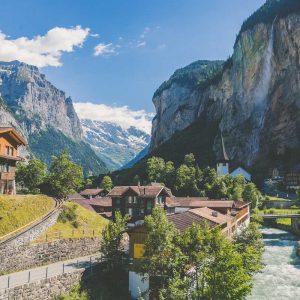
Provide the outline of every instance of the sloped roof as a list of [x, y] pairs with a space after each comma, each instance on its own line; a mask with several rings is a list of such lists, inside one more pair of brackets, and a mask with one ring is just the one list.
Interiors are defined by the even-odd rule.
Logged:
[[169, 196], [172, 196], [171, 191], [163, 186], [159, 185], [151, 185], [147, 186], [117, 186], [112, 189], [108, 195], [109, 196], [114, 197], [118, 197], [122, 196], [127, 192], [131, 190], [138, 196], [143, 197], [155, 198], [157, 196], [163, 191]]
[[112, 199], [109, 197], [100, 197], [102, 198], [85, 199], [87, 198], [77, 199], [76, 199], [71, 200], [77, 203], [83, 207], [91, 211], [95, 212], [95, 211], [94, 207], [98, 207], [96, 206], [103, 207], [112, 207]]
[[68, 198], [67, 196], [68, 200], [82, 199], [86, 199], [83, 197], [78, 193], [75, 194], [69, 195], [68, 194]]
[[201, 208], [191, 209], [190, 212], [200, 216], [210, 221], [220, 224], [220, 225], [225, 223], [230, 222], [233, 220], [233, 217], [221, 213], [213, 210], [207, 207], [205, 207]]
[[81, 195], [85, 196], [92, 195], [96, 195], [102, 192], [107, 192], [108, 194], [108, 191], [104, 189], [98, 188], [94, 188], [96, 189], [86, 189], [80, 192]]
[[239, 209], [250, 205], [251, 203], [252, 202], [248, 202], [239, 200], [235, 200], [233, 206], [234, 208], [238, 208]]
[[0, 135], [5, 133], [9, 134], [9, 136], [15, 140], [19, 145], [22, 145], [26, 146], [27, 144], [27, 142], [26, 141], [18, 131], [12, 127], [0, 127]]
[[210, 228], [212, 228], [218, 225], [218, 223], [205, 218], [198, 214], [196, 214], [190, 211], [187, 211], [182, 213], [170, 215], [167, 216], [169, 222], [171, 222], [174, 224], [175, 228], [181, 231], [184, 231], [189, 227], [195, 224], [204, 224], [206, 221]]
[[194, 208], [199, 207], [220, 208], [232, 208], [233, 206], [234, 201], [224, 200], [219, 200], [210, 199], [210, 200], [206, 197], [167, 197], [166, 202], [166, 206], [169, 207], [185, 207]]

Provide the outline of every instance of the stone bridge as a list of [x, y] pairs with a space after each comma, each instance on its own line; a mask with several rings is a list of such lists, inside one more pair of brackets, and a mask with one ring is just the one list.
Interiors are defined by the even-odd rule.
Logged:
[[298, 213], [284, 213], [278, 214], [280, 213], [275, 213], [273, 214], [265, 214], [259, 215], [263, 218], [264, 222], [266, 220], [272, 220], [276, 221], [276, 219], [281, 218], [289, 218], [291, 219], [291, 223], [292, 231], [299, 235], [300, 235], [300, 214]]

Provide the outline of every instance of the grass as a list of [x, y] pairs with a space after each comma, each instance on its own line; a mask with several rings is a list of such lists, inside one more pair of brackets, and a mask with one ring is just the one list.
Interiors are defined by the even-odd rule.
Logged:
[[272, 196], [267, 196], [265, 197], [269, 199], [267, 200], [280, 200], [278, 201], [283, 200], [285, 201], [290, 199], [283, 198]]
[[300, 213], [300, 209], [281, 209], [271, 208], [269, 209], [263, 209], [259, 211], [260, 213], [267, 214], [298, 214]]
[[291, 226], [291, 218], [278, 218], [276, 221], [277, 225], [278, 224], [284, 225]]
[[52, 198], [50, 198], [44, 195], [2, 195], [0, 198], [0, 237], [5, 235], [16, 230], [41, 217], [46, 214], [54, 208], [55, 203]]
[[63, 209], [60, 215], [56, 224], [51, 227], [42, 235], [34, 242], [43, 242], [56, 240], [61, 239], [73, 238], [73, 239], [85, 237], [100, 237], [103, 229], [109, 221], [101, 216], [95, 213], [84, 208], [78, 204], [73, 202], [67, 201], [64, 205]]

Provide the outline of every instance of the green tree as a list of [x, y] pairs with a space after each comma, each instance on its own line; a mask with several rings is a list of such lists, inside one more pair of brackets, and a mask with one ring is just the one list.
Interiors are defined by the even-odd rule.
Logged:
[[235, 299], [246, 299], [246, 296], [250, 294], [252, 285], [251, 277], [248, 273], [243, 264], [243, 259], [237, 250], [235, 245], [225, 237], [219, 229], [214, 230], [209, 241], [210, 249], [210, 258], [204, 272], [205, 291], [205, 295], [204, 299], [224, 300]]
[[153, 156], [147, 160], [147, 166], [146, 173], [147, 171], [148, 180], [151, 182], [155, 182], [164, 183], [165, 181], [165, 162], [162, 158]]
[[218, 177], [212, 185], [210, 190], [209, 193], [210, 197], [216, 199], [224, 198], [228, 197], [228, 190], [227, 186], [223, 177]]
[[74, 163], [70, 159], [69, 154], [64, 150], [60, 155], [52, 157], [52, 163], [50, 167], [50, 171], [48, 176], [47, 181], [50, 187], [52, 194], [61, 199], [65, 200], [69, 194], [73, 193], [82, 186], [83, 180], [83, 172], [82, 167]]
[[126, 229], [126, 225], [130, 218], [128, 215], [122, 216], [120, 212], [115, 212], [115, 222], [109, 222], [103, 230], [102, 232], [101, 247], [101, 252], [105, 259], [108, 272], [118, 271], [122, 264], [122, 260], [124, 256], [124, 251], [123, 247], [122, 242], [123, 235]]
[[103, 189], [107, 189], [105, 190], [111, 191], [111, 190], [113, 187], [113, 183], [111, 178], [109, 177], [111, 176], [104, 176], [101, 182], [100, 187]]
[[196, 168], [194, 167], [189, 167], [185, 164], [183, 164], [177, 169], [176, 174], [176, 182], [175, 187], [178, 192], [182, 195], [186, 195], [193, 196], [198, 194], [198, 189], [196, 175]]
[[154, 208], [152, 214], [152, 215], [145, 217], [145, 224], [148, 233], [145, 245], [145, 250], [144, 257], [139, 264], [139, 273], [146, 274], [153, 279], [152, 283], [149, 289], [149, 293], [159, 294], [159, 291], [168, 289], [170, 282], [177, 278], [181, 272], [184, 265], [185, 258], [182, 254], [180, 248], [173, 242], [176, 235], [176, 231], [173, 225], [168, 222], [166, 215], [163, 209], [159, 208]]
[[244, 266], [248, 273], [248, 274], [252, 275], [256, 273], [262, 269], [262, 264], [261, 260], [264, 249], [264, 245], [262, 241], [262, 235], [259, 230], [259, 226], [256, 222], [251, 222], [248, 227], [243, 228], [242, 232], [234, 237], [234, 241], [240, 254], [241, 254], [243, 258], [243, 262]]
[[184, 162], [183, 163], [189, 167], [194, 167], [195, 165], [195, 161], [196, 161], [193, 153], [188, 153], [190, 154], [186, 154], [184, 158]]
[[168, 161], [165, 165], [165, 183], [167, 187], [172, 188], [174, 186], [175, 180], [175, 175], [176, 169], [175, 171], [174, 163], [172, 161]]
[[29, 192], [34, 193], [35, 193], [39, 192], [39, 188], [40, 186], [44, 181], [46, 177], [47, 173], [47, 168], [45, 164], [40, 160], [36, 159], [32, 159], [27, 163], [29, 164], [19, 163], [17, 167], [16, 180], [20, 185], [27, 188]]
[[252, 208], [253, 208], [257, 207], [261, 198], [261, 194], [257, 188], [254, 183], [247, 183], [242, 194], [243, 199], [246, 201], [252, 202], [251, 203]]

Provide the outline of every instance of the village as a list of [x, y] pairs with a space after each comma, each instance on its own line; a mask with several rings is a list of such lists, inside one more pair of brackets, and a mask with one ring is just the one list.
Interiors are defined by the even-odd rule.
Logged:
[[[149, 252], [145, 246], [149, 245], [148, 236], [152, 236], [148, 224], [152, 217], [154, 221], [153, 229], [155, 233], [155, 216], [161, 212], [165, 215], [165, 221], [158, 221], [170, 224], [179, 235], [185, 234], [192, 228], [202, 231], [220, 232], [225, 239], [231, 244], [233, 240], [239, 240], [239, 235], [243, 236], [249, 227], [253, 230], [253, 220], [258, 218], [257, 209], [251, 200], [239, 199], [217, 198], [189, 196], [175, 196], [170, 188], [161, 183], [151, 182], [142, 186], [139, 181], [136, 185], [122, 186], [112, 186], [110, 180], [100, 188], [90, 187], [72, 194], [65, 194], [65, 199], [57, 203], [53, 212], [37, 221], [25, 224], [11, 233], [9, 232], [0, 239], [1, 255], [1, 272], [23, 271], [22, 266], [37, 266], [42, 263], [37, 261], [24, 262], [25, 258], [19, 252], [29, 251], [33, 246], [29, 244], [43, 235], [45, 231], [63, 217], [72, 219], [72, 237], [62, 230], [56, 238], [58, 244], [64, 241], [64, 234], [67, 238], [64, 247], [64, 257], [50, 258], [44, 260], [43, 265], [49, 259], [53, 262], [103, 252], [102, 259], [110, 261], [109, 256], [114, 261], [119, 254], [123, 259], [112, 268], [124, 268], [124, 258], [127, 262], [128, 280], [127, 286], [129, 298], [138, 299], [144, 295], [145, 299], [158, 299], [158, 288], [153, 289], [155, 278], [140, 269], [140, 262], [147, 258], [143, 255]], [[26, 140], [13, 128], [0, 128], [1, 170], [1, 186], [2, 202], [7, 197], [13, 197], [17, 192], [16, 175], [17, 163], [24, 160], [19, 154], [20, 148], [26, 146]], [[87, 237], [88, 228], [84, 227], [80, 238], [69, 247], [67, 240], [71, 242], [78, 227], [76, 217], [72, 216], [75, 210], [75, 205], [92, 215], [96, 215], [109, 222], [104, 229], [93, 227], [93, 236]], [[239, 180], [244, 177], [245, 184], [251, 182], [251, 175], [240, 166], [229, 174], [230, 164], [222, 134], [221, 139], [221, 150], [216, 166], [216, 173], [219, 178], [230, 176]], [[11, 285], [11, 274], [0, 277], [0, 292], [0, 299], [14, 295], [19, 299], [23, 299], [26, 289]], [[63, 283], [65, 294], [72, 289], [78, 279], [70, 278], [69, 287]], [[106, 240], [102, 243], [100, 235], [110, 236], [118, 231], [119, 236], [115, 236], [115, 240]], [[14, 250], [18, 267], [6, 255]], [[48, 251], [62, 251], [59, 246], [51, 245], [55, 248]], [[95, 245], [95, 229], [99, 235], [96, 240], [99, 245]], [[45, 243], [51, 237], [51, 233], [46, 234]], [[27, 285], [33, 280], [28, 274]], [[251, 223], [251, 210], [255, 215]], [[92, 268], [92, 255], [88, 266]], [[61, 276], [65, 276], [70, 273], [64, 271]], [[92, 244], [86, 244], [90, 237]], [[49, 276], [46, 270], [45, 281]], [[79, 241], [84, 240], [84, 247]], [[298, 225], [293, 227], [299, 231]], [[78, 272], [77, 267], [72, 272]], [[294, 185], [300, 184], [295, 181]], [[61, 280], [58, 275], [57, 280]]]

